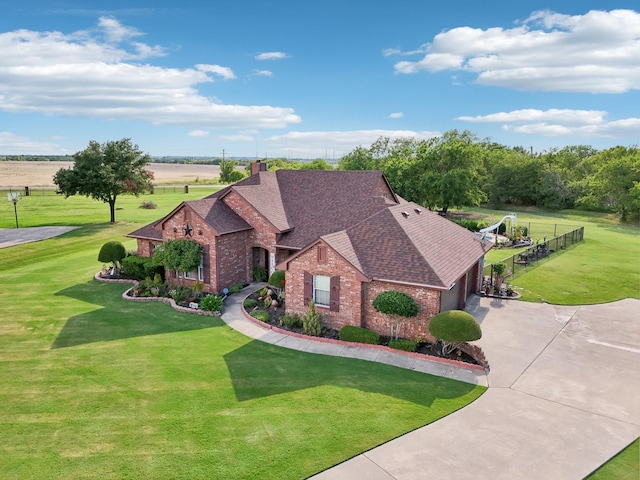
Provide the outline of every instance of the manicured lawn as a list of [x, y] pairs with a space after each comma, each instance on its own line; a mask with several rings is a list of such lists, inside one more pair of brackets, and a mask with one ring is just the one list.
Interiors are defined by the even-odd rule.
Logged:
[[[637, 226], [625, 226], [611, 220], [604, 215], [581, 212], [559, 212], [555, 213], [531, 211], [518, 212], [518, 224], [527, 224], [531, 222], [534, 242], [537, 238], [535, 231], [538, 226], [544, 226], [545, 231], [553, 231], [552, 224], [558, 224], [558, 230], [562, 229], [566, 230], [580, 226], [585, 226], [585, 240], [561, 253], [553, 255], [533, 266], [528, 267], [507, 281], [516, 287], [523, 294], [522, 300], [563, 305], [591, 304], [607, 302], [628, 298], [640, 298], [640, 233]], [[491, 250], [486, 257], [486, 263], [495, 263], [518, 252], [518, 250], [505, 248]], [[502, 212], [485, 210], [479, 210], [485, 213], [493, 213], [495, 218], [501, 218]]]
[[587, 478], [590, 480], [637, 480], [640, 476], [640, 471], [639, 467], [640, 461], [640, 441], [637, 439], [609, 461], [589, 476]]
[[[82, 198], [26, 197], [18, 205], [22, 225], [81, 225], [75, 232], [44, 241], [0, 250], [0, 479], [82, 478], [287, 479], [303, 478], [461, 408], [483, 393], [484, 388], [376, 363], [297, 352], [254, 341], [230, 329], [218, 318], [177, 313], [165, 304], [142, 304], [124, 301], [120, 296], [127, 286], [98, 283], [91, 279], [101, 265], [96, 259], [100, 246], [107, 240], [124, 240], [123, 235], [165, 214], [184, 199], [203, 197], [203, 192], [186, 195], [158, 195], [141, 198], [121, 197], [115, 225], [102, 222], [109, 217], [107, 205]], [[0, 209], [0, 227], [12, 228], [13, 208], [7, 201]], [[158, 203], [156, 211], [137, 208], [143, 199]], [[134, 248], [136, 242], [126, 239], [126, 248]]]

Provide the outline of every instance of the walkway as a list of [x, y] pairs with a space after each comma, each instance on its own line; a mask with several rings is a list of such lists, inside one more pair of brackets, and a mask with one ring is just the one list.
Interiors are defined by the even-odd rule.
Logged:
[[223, 320], [236, 330], [255, 339], [302, 351], [366, 359], [487, 386], [489, 390], [471, 405], [440, 420], [364, 453], [314, 476], [313, 480], [402, 480], [430, 478], [450, 479], [582, 479], [640, 435], [640, 319], [640, 301], [632, 299], [601, 305], [567, 307], [474, 297], [467, 309], [482, 324], [483, 338], [479, 341], [491, 365], [490, 374], [361, 347], [348, 347], [292, 337], [266, 329], [245, 318], [241, 311], [241, 295], [228, 298]]

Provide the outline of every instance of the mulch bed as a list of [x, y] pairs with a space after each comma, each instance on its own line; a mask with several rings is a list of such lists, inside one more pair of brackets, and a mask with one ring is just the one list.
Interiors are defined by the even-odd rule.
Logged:
[[[459, 350], [455, 350], [447, 355], [443, 354], [441, 343], [420, 342], [415, 353], [451, 360], [454, 360], [475, 365], [479, 363], [472, 357], [466, 353]], [[244, 309], [249, 313], [258, 310], [266, 311], [269, 315], [269, 321], [264, 323], [272, 326], [301, 335], [305, 335], [303, 328], [291, 328], [281, 324], [279, 319], [285, 312], [284, 308], [280, 306], [273, 308], [265, 308], [262, 300], [258, 300], [259, 296], [257, 292], [255, 292], [246, 297], [257, 301], [258, 305], [249, 309]], [[339, 335], [337, 330], [323, 327], [319, 337], [339, 340]], [[392, 337], [384, 336], [380, 336], [380, 345], [388, 346], [389, 341]]]

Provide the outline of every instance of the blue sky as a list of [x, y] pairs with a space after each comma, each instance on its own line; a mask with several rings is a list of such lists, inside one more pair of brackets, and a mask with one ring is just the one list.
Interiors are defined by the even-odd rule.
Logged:
[[308, 1], [112, 1], [0, 0], [0, 154], [71, 154], [85, 148], [91, 139], [101, 142], [129, 137], [150, 155], [225, 156], [338, 159], [358, 146], [369, 147], [379, 136], [430, 138], [451, 129], [466, 130], [499, 143], [542, 151], [585, 143], [600, 149], [618, 145], [635, 145], [640, 138], [640, 14], [636, 1], [481, 1], [476, 0], [439, 2], [407, 0], [357, 2], [346, 0]]

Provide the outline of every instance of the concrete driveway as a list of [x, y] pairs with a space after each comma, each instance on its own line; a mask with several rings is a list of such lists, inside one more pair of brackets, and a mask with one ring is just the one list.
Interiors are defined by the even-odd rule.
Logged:
[[489, 390], [475, 402], [454, 414], [378, 447], [313, 477], [317, 480], [361, 479], [367, 480], [450, 479], [582, 479], [640, 435], [640, 301], [629, 299], [603, 305], [568, 307], [475, 297], [467, 308], [482, 325], [483, 337], [480, 342], [492, 367], [488, 379]]

